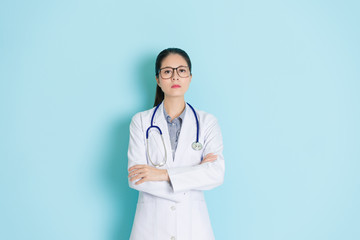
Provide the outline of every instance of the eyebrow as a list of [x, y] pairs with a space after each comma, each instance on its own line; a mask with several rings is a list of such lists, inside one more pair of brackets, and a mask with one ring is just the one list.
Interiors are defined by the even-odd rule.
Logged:
[[[182, 67], [189, 67], [185, 65], [180, 65], [177, 67], [174, 68]], [[161, 69], [166, 68], [172, 68], [174, 67], [168, 66], [164, 66], [166, 67], [162, 67]]]

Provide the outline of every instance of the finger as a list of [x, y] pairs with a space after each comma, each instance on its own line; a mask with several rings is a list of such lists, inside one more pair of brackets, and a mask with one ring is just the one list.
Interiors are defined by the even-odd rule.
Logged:
[[146, 172], [146, 169], [144, 168], [141, 168], [134, 170], [128, 174], [128, 177], [132, 177], [131, 176], [145, 172]]
[[205, 161], [214, 161], [218, 158], [214, 157], [216, 158], [209, 158], [202, 160]]
[[147, 166], [149, 165], [139, 164], [137, 165], [135, 165], [129, 168], [128, 171], [134, 171], [132, 170], [137, 169], [142, 168]]
[[131, 182], [137, 179], [140, 179], [146, 177], [146, 175], [144, 174], [139, 174], [131, 178], [130, 179]]
[[130, 182], [136, 181], [137, 179], [141, 179], [141, 176], [135, 175], [137, 176], [135, 176], [131, 178], [130, 177]]
[[216, 160], [204, 160], [206, 161], [202, 161], [201, 163], [212, 162]]
[[134, 170], [130, 172], [129, 171], [128, 177], [130, 177], [137, 174], [141, 173], [141, 170], [143, 169], [138, 169]]
[[218, 156], [212, 153], [210, 153], [206, 155], [205, 158], [209, 157]]
[[145, 166], [143, 165], [135, 165], [131, 167], [127, 170], [130, 172], [137, 169], [142, 168]]
[[202, 162], [202, 163], [207, 162], [212, 162], [217, 160], [217, 158], [207, 158], [209, 159], [204, 159]]
[[135, 185], [138, 185], [148, 180], [146, 178], [142, 178], [142, 179], [136, 182]]
[[206, 157], [213, 155], [214, 155], [214, 153], [210, 153], [205, 156]]
[[216, 154], [215, 156], [204, 158], [204, 160], [216, 160], [217, 158]]
[[149, 171], [149, 169], [145, 167], [141, 168], [140, 168], [133, 171], [128, 174], [128, 177], [132, 177], [131, 176], [143, 173], [148, 173]]

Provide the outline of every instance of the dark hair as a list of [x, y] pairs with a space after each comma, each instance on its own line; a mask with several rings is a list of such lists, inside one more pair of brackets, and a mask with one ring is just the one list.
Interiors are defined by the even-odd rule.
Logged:
[[[156, 59], [155, 68], [155, 73], [156, 77], [159, 77], [159, 73], [162, 62], [164, 58], [171, 54], [178, 54], [184, 58], [187, 63], [191, 74], [191, 63], [190, 59], [188, 55], [184, 50], [177, 48], [168, 48], [166, 49], [165, 49], [159, 53]], [[164, 97], [164, 93], [161, 88], [157, 85], [156, 90], [156, 94], [154, 103], [154, 107], [161, 103], [163, 101]]]

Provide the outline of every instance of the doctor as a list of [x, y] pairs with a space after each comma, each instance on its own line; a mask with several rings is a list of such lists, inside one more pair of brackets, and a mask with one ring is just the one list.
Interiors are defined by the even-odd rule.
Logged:
[[138, 202], [130, 238], [132, 240], [213, 240], [214, 236], [208, 213], [203, 191], [212, 189], [222, 184], [224, 179], [225, 165], [223, 155], [222, 135], [216, 118], [212, 115], [203, 111], [194, 109], [190, 104], [185, 102], [184, 96], [189, 87], [192, 78], [190, 58], [186, 52], [177, 48], [168, 48], [159, 53], [156, 60], [155, 69], [157, 87], [154, 108], [135, 114], [132, 118], [130, 125], [130, 133], [128, 153], [128, 178], [130, 187], [139, 191]]

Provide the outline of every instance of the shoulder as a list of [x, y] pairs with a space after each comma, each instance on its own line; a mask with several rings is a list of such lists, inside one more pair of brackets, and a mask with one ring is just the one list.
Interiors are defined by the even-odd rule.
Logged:
[[195, 108], [195, 110], [200, 118], [201, 118], [207, 121], [217, 121], [217, 118], [212, 114], [203, 110]]
[[218, 125], [218, 120], [216, 116], [215, 115], [202, 110], [196, 110], [197, 114], [198, 114], [200, 127], [201, 130], [206, 139], [210, 136], [214, 135], [219, 136], [221, 136], [221, 129], [219, 123]]
[[205, 111], [196, 109], [196, 111], [199, 117], [199, 122], [200, 120], [203, 124], [208, 125], [212, 125], [217, 124], [218, 121], [216, 117], [212, 114]]
[[140, 123], [143, 119], [147, 119], [148, 116], [151, 115], [155, 107], [152, 108], [144, 111], [143, 111], [135, 113], [132, 117], [131, 122], [134, 123]]

